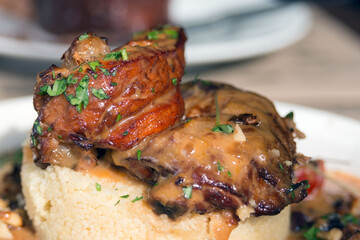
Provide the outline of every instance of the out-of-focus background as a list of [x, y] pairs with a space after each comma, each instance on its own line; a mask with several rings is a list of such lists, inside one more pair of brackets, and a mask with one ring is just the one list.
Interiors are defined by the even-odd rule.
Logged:
[[169, 22], [184, 26], [188, 35], [188, 41], [186, 47], [187, 70], [183, 80], [191, 80], [198, 72], [201, 78], [226, 82], [241, 88], [257, 92], [274, 100], [309, 106], [341, 114], [360, 120], [360, 0], [280, 1], [270, 0], [126, 0], [0, 0], [0, 101], [32, 94], [37, 73], [54, 63], [61, 66], [60, 58], [75, 36], [87, 31], [92, 31], [109, 38], [109, 43], [114, 47], [131, 38], [131, 32]]

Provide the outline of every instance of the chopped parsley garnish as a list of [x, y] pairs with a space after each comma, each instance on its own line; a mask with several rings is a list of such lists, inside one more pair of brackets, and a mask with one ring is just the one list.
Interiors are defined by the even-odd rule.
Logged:
[[88, 64], [91, 69], [91, 70], [95, 72], [96, 71], [96, 67], [97, 67], [101, 66], [100, 62], [98, 60], [94, 60], [96, 61], [88, 62]]
[[62, 136], [60, 135], [57, 136], [59, 137], [57, 138], [62, 139]]
[[140, 162], [141, 159], [142, 150], [141, 152], [141, 150], [137, 149], [136, 153], [137, 151], [137, 158]]
[[52, 75], [53, 79], [56, 79], [56, 75], [54, 71], [54, 69], [52, 69]]
[[192, 191], [193, 187], [191, 186], [187, 187], [184, 187], [183, 190], [184, 196], [186, 199], [190, 199], [192, 195]]
[[346, 225], [350, 223], [358, 224], [359, 222], [359, 221], [356, 217], [351, 214], [346, 214], [342, 217], [341, 221], [343, 225]]
[[100, 184], [98, 183], [96, 183], [95, 186], [97, 191], [101, 191], [102, 188]]
[[99, 69], [103, 72], [105, 76], [110, 76], [110, 73], [107, 69], [99, 67]]
[[176, 30], [170, 29], [164, 29], [163, 32], [164, 33], [166, 34], [168, 38], [175, 39], [179, 38], [178, 37], [178, 32]]
[[150, 40], [158, 40], [158, 36], [160, 33], [160, 31], [156, 30], [154, 30], [147, 33], [147, 38]]
[[187, 123], [191, 121], [193, 119], [189, 118], [185, 120], [185, 123]]
[[135, 202], [143, 199], [143, 196], [138, 197], [137, 195], [136, 198], [131, 201], [133, 204]]
[[230, 178], [232, 175], [230, 171], [227, 172], [227, 173]]
[[229, 124], [221, 124], [219, 123], [220, 119], [220, 111], [218, 103], [217, 93], [216, 92], [214, 97], [215, 99], [216, 117], [216, 124], [214, 128], [211, 130], [214, 132], [222, 132], [228, 134], [234, 132], [234, 128]]
[[116, 122], [119, 122], [121, 119], [122, 117], [119, 113], [116, 118]]
[[50, 126], [47, 130], [48, 132], [52, 131], [52, 127]]
[[288, 113], [285, 117], [286, 118], [293, 120], [294, 118], [294, 113], [292, 111]]
[[85, 75], [79, 84], [75, 91], [75, 96], [71, 95], [73, 94], [67, 95], [66, 96], [67, 100], [71, 103], [69, 104], [76, 106], [77, 111], [80, 113], [82, 112], [82, 109], [85, 109], [89, 102], [88, 90], [89, 76], [87, 75]]
[[224, 170], [224, 166], [221, 165], [220, 162], [217, 162], [217, 167], [218, 171], [223, 171]]
[[54, 83], [52, 87], [48, 85], [44, 86], [40, 88], [40, 93], [38, 94], [42, 95], [46, 93], [50, 96], [55, 97], [53, 96], [57, 96], [63, 93], [66, 89], [66, 79], [64, 78], [60, 79], [57, 79]]
[[124, 136], [128, 135], [129, 131], [125, 131], [125, 133], [124, 131], [122, 135]]
[[89, 38], [89, 35], [86, 33], [85, 33], [79, 37], [79, 39], [80, 41], [85, 39]]
[[174, 78], [172, 79], [171, 80], [174, 85], [178, 84], [177, 83], [177, 78]]
[[283, 171], [284, 171], [283, 165], [280, 163], [278, 164], [280, 169]]
[[155, 88], [151, 88], [151, 92], [154, 93], [155, 92]]
[[42, 129], [40, 125], [39, 121], [35, 121], [33, 127], [37, 134], [38, 133], [40, 136], [42, 133]]
[[78, 70], [78, 72], [82, 72], [83, 70], [83, 66], [81, 65]]
[[67, 85], [74, 84], [76, 84], [78, 81], [78, 79], [74, 78], [74, 74], [69, 75], [66, 79], [66, 81]]
[[223, 132], [227, 134], [229, 134], [233, 132], [234, 132], [234, 131], [233, 127], [229, 124], [220, 124], [216, 126], [211, 130], [214, 132]]
[[125, 48], [121, 51], [122, 60], [123, 59], [124, 60], [128, 60], [128, 55]]
[[120, 198], [128, 198], [129, 197], [128, 193], [127, 195], [120, 196]]
[[[115, 60], [119, 61], [120, 57], [121, 58], [124, 60], [128, 60], [128, 53], [127, 53], [125, 48], [121, 50], [116, 52], [111, 52], [105, 55], [104, 60]], [[115, 75], [114, 73], [113, 77]]]
[[117, 86], [117, 84], [118, 83], [114, 82], [109, 83], [113, 86]]
[[116, 76], [116, 74], [117, 70], [115, 70], [112, 72], [111, 73], [112, 76]]
[[320, 229], [314, 226], [313, 226], [310, 228], [305, 232], [304, 232], [303, 236], [307, 239], [305, 240], [318, 240], [320, 239], [316, 237], [317, 233], [321, 232], [320, 231]]
[[116, 200], [118, 201], [113, 205], [115, 206], [119, 204], [120, 202], [120, 200]]
[[106, 99], [110, 98], [109, 97], [104, 91], [101, 87], [100, 89], [93, 88], [92, 87], [91, 91], [94, 96], [101, 100]]
[[31, 144], [34, 148], [35, 147], [37, 146], [37, 141], [35, 137], [31, 134]]

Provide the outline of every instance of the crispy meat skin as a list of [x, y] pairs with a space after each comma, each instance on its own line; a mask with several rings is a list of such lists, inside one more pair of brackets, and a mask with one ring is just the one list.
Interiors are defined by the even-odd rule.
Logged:
[[[172, 79], [176, 78], [179, 83], [183, 74], [185, 62], [184, 57], [184, 45], [186, 38], [182, 29], [174, 27], [169, 27], [178, 33], [178, 38], [174, 39], [160, 35], [158, 40], [147, 40], [146, 32], [136, 37], [127, 44], [112, 51], [127, 50], [128, 60], [104, 60], [104, 55], [110, 51], [104, 40], [91, 34], [84, 40], [76, 39], [63, 57], [63, 67], [59, 68], [53, 65], [48, 69], [38, 74], [34, 97], [34, 105], [38, 115], [38, 121], [43, 130], [41, 135], [33, 129], [33, 137], [38, 144], [32, 148], [38, 157], [37, 162], [44, 163], [61, 164], [61, 158], [71, 154], [77, 154], [84, 149], [88, 152], [87, 156], [92, 157], [91, 151], [95, 148], [129, 149], [148, 136], [163, 131], [177, 122], [184, 112], [184, 105], [178, 84], [173, 84]], [[75, 94], [80, 81], [85, 75], [89, 76], [88, 92], [89, 104], [79, 113], [74, 106], [70, 104], [65, 95]], [[68, 85], [65, 94], [53, 97], [46, 94], [40, 94], [41, 88], [47, 85], [52, 86], [57, 79], [65, 78], [72, 74], [77, 79], [77, 83]], [[90, 92], [93, 88], [98, 89], [102, 88], [109, 98], [100, 100]], [[98, 60], [101, 65], [92, 70], [88, 62]], [[51, 131], [46, 130], [51, 126]], [[121, 120], [117, 121], [121, 114]], [[73, 147], [74, 142], [77, 147]]]
[[[139, 178], [151, 183], [159, 182], [149, 192], [149, 201], [157, 213], [165, 213], [174, 219], [188, 211], [203, 213], [220, 209], [229, 209], [235, 212], [241, 206], [245, 205], [254, 208], [255, 216], [277, 214], [288, 204], [301, 201], [307, 194], [304, 184], [293, 185], [292, 178], [292, 165], [296, 162], [295, 145], [291, 132], [283, 118], [279, 116], [271, 102], [265, 98], [256, 94], [235, 89], [229, 86], [200, 81], [196, 84], [189, 83], [182, 86], [186, 109], [185, 115], [190, 121], [185, 121], [139, 144], [136, 148], [142, 150], [141, 161], [137, 160], [134, 149], [126, 151], [113, 151], [113, 158], [114, 164], [125, 168]], [[235, 142], [234, 137], [235, 133], [228, 134], [211, 131], [216, 124], [214, 97], [216, 92], [218, 98], [221, 115], [220, 124], [230, 124], [235, 128], [235, 118], [247, 138], [246, 142]], [[189, 200], [184, 197], [183, 188], [192, 186], [192, 196]]]

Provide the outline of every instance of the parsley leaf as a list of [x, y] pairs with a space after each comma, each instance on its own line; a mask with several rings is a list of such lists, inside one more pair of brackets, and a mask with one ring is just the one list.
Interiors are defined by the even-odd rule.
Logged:
[[142, 199], [143, 199], [143, 196], [138, 197], [137, 195], [136, 198], [131, 201], [133, 203]]
[[221, 162], [217, 162], [217, 165], [218, 171], [223, 171], [224, 169], [224, 167], [219, 163]]
[[109, 97], [104, 91], [101, 87], [100, 89], [93, 88], [92, 87], [91, 91], [94, 96], [101, 100], [106, 99], [110, 98]]
[[177, 39], [178, 37], [178, 32], [176, 30], [172, 29], [164, 29], [163, 31], [167, 36], [169, 38], [173, 39]]
[[122, 60], [123, 59], [124, 60], [128, 60], [128, 55], [125, 48], [121, 51]]
[[[46, 91], [48, 95], [53, 97], [62, 94], [66, 89], [66, 79], [64, 78], [62, 79], [58, 79], [54, 82], [53, 87], [47, 86]], [[45, 89], [44, 87], [43, 89]]]
[[100, 184], [96, 182], [95, 186], [97, 191], [101, 191], [102, 188]]
[[120, 202], [120, 200], [116, 200], [118, 201], [113, 205], [115, 206], [119, 204]]
[[81, 113], [82, 109], [85, 109], [89, 102], [88, 90], [89, 76], [87, 75], [85, 75], [79, 84], [75, 91], [75, 96], [71, 95], [73, 94], [65, 95], [70, 104], [76, 106], [77, 111], [80, 113]]
[[76, 84], [78, 81], [78, 79], [74, 78], [74, 74], [69, 75], [66, 79], [66, 81], [67, 85], [74, 84]]
[[118, 83], [114, 82], [109, 83], [113, 86], [117, 86], [117, 84]]
[[124, 136], [128, 135], [129, 131], [125, 131], [125, 133], [124, 131], [122, 135]]
[[107, 69], [99, 67], [99, 69], [103, 72], [105, 76], [109, 76], [110, 74], [110, 73]]
[[183, 190], [184, 196], [186, 199], [190, 199], [192, 195], [192, 191], [193, 187], [191, 186], [187, 187], [184, 187]]
[[285, 117], [286, 118], [293, 120], [294, 118], [294, 113], [292, 111], [288, 113]]
[[223, 132], [227, 134], [229, 134], [233, 132], [234, 132], [234, 128], [229, 124], [220, 124], [216, 126], [211, 130], [214, 132]]
[[141, 152], [141, 150], [137, 149], [137, 158], [140, 162], [141, 159], [142, 150]]
[[158, 40], [158, 36], [160, 33], [160, 31], [156, 30], [154, 30], [147, 33], [147, 38], [150, 40]]
[[42, 133], [42, 129], [40, 125], [39, 121], [35, 121], [33, 127], [36, 133], [38, 133], [40, 136]]
[[[128, 60], [128, 53], [127, 53], [125, 48], [121, 50], [116, 52], [110, 52], [110, 53], [105, 55], [104, 60], [112, 60], [116, 59], [118, 62], [121, 57], [124, 60]], [[114, 73], [111, 74], [114, 76], [115, 76], [116, 72], [115, 70]]]
[[89, 38], [89, 35], [86, 33], [85, 33], [78, 38], [80, 41], [85, 39]]
[[172, 79], [171, 80], [174, 85], [178, 84], [177, 83], [177, 78], [174, 78]]
[[314, 226], [313, 226], [310, 228], [305, 232], [304, 232], [303, 236], [307, 239], [305, 240], [318, 240], [320, 239], [316, 237], [316, 234], [320, 232], [320, 229]]
[[128, 198], [129, 197], [128, 193], [127, 195], [120, 196], [120, 198]]
[[230, 171], [227, 172], [227, 173], [230, 178], [232, 175]]
[[100, 62], [97, 60], [93, 61], [88, 63], [88, 64], [91, 69], [91, 70], [95, 72], [96, 71], [96, 67], [97, 67], [101, 66]]
[[122, 117], [119, 113], [116, 118], [116, 122], [119, 122], [121, 119]]

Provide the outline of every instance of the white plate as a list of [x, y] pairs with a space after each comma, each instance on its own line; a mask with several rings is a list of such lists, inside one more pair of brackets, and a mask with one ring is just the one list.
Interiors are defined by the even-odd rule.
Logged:
[[[270, 53], [295, 43], [306, 35], [310, 28], [312, 21], [309, 8], [303, 3], [279, 4], [269, 0], [256, 0], [252, 5], [248, 3], [246, 8], [244, 3], [233, 0], [214, 1], [210, 4], [204, 5], [204, 0], [200, 1], [186, 0], [188, 1], [173, 0], [174, 5], [170, 5], [169, 12], [176, 12], [172, 20], [176, 23], [185, 26], [189, 40], [186, 46], [186, 53], [187, 65], [200, 65], [212, 63], [226, 62], [248, 58]], [[41, 27], [31, 22], [25, 22], [0, 10], [0, 54], [16, 57], [32, 59], [39, 59], [53, 61], [58, 61], [71, 43], [65, 44], [58, 41], [57, 37], [44, 31]], [[200, 13], [195, 17], [192, 11]], [[13, 36], [23, 36], [22, 40]], [[245, 14], [244, 10], [251, 11]], [[228, 2], [226, 6], [223, 1]]]
[[[298, 151], [308, 156], [315, 158], [320, 158], [326, 160], [331, 168], [341, 170], [360, 176], [360, 122], [358, 121], [335, 114], [319, 110], [301, 106], [285, 103], [277, 102], [276, 105], [279, 112], [282, 116], [286, 115], [289, 111], [294, 111], [295, 121], [299, 129], [307, 135], [306, 139], [298, 141]], [[32, 96], [20, 98], [0, 102], [0, 140], [0, 151], [10, 150], [20, 146], [27, 136], [36, 117], [36, 113], [33, 109], [32, 100]]]

